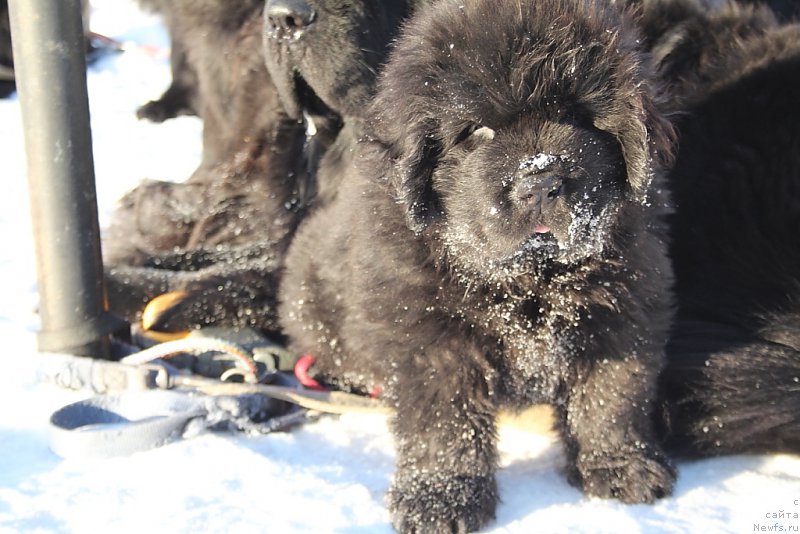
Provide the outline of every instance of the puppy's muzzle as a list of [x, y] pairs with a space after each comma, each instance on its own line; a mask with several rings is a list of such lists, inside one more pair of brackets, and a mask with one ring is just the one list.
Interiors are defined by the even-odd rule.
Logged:
[[537, 219], [551, 210], [562, 193], [563, 179], [558, 173], [545, 173], [527, 174], [516, 177], [512, 194], [514, 202], [524, 210], [529, 212], [533, 218]]
[[279, 39], [297, 39], [316, 21], [316, 13], [308, 3], [302, 0], [269, 0], [266, 4], [264, 14], [266, 31], [269, 37]]

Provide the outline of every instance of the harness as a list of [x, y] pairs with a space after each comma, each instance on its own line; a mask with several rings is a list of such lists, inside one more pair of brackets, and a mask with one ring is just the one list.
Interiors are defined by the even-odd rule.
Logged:
[[126, 455], [194, 436], [208, 430], [242, 431], [253, 434], [265, 434], [290, 428], [318, 418], [323, 414], [389, 412], [377, 399], [343, 392], [325, 390], [307, 374], [314, 357], [306, 356], [296, 358], [252, 329], [209, 328], [196, 331], [186, 337], [152, 345], [141, 350], [128, 346], [119, 347], [128, 354], [116, 362], [58, 354], [43, 355], [39, 371], [40, 380], [71, 389], [92, 391], [96, 396], [65, 406], [51, 415], [49, 426], [49, 443], [51, 450], [62, 457], [106, 457]]

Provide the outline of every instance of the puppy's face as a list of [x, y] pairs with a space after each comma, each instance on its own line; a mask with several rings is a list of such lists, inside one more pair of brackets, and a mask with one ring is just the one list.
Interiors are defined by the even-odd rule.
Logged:
[[[647, 70], [630, 24], [602, 1], [468, 2], [441, 0], [434, 4], [434, 17], [418, 17], [408, 25], [384, 71], [373, 106], [376, 116], [374, 137], [385, 147], [398, 202], [405, 207], [410, 228], [440, 236], [447, 248], [450, 259], [475, 272], [502, 276], [534, 270], [530, 266], [544, 262], [573, 263], [604, 251], [624, 207], [647, 204], [656, 160], [670, 152], [670, 126], [654, 111], [647, 81]], [[485, 24], [499, 18], [503, 23]]]
[[374, 1], [358, 0], [267, 0], [264, 13], [264, 45], [267, 66], [289, 114], [299, 120], [306, 114], [318, 125], [339, 122], [342, 116], [360, 117], [374, 90], [376, 72], [388, 53], [388, 44], [399, 28], [401, 20], [408, 14], [410, 2], [405, 0]]
[[477, 270], [529, 270], [530, 262], [555, 261], [571, 262], [600, 251], [620, 203], [625, 199], [626, 171], [620, 145], [610, 133], [576, 121], [525, 114], [521, 114], [506, 122], [489, 126], [473, 121], [442, 124], [441, 141], [446, 150], [432, 174], [432, 194], [439, 200], [444, 241], [456, 259]]

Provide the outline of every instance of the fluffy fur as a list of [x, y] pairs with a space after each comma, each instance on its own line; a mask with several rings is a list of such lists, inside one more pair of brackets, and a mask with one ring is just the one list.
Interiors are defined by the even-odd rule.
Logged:
[[172, 43], [173, 83], [158, 100], [148, 103], [139, 110], [139, 114], [155, 120], [161, 120], [189, 112], [196, 113], [204, 122], [203, 164], [213, 166], [222, 161], [227, 161], [263, 128], [273, 128], [283, 113], [273, 84], [266, 72], [263, 55], [260, 50], [260, 32], [264, 0], [139, 0], [142, 5], [163, 15]]
[[[111, 274], [110, 289], [112, 307], [134, 318], [146, 301], [166, 291], [184, 291], [186, 296], [163, 313], [156, 327], [171, 330], [211, 324], [233, 326], [251, 325], [278, 335], [274, 303], [286, 248], [295, 228], [312, 204], [321, 204], [336, 191], [335, 185], [321, 176], [338, 176], [336, 169], [350, 161], [350, 149], [361, 132], [360, 118], [375, 84], [376, 71], [385, 58], [390, 40], [411, 8], [406, 0], [380, 3], [352, 2], [344, 9], [335, 0], [313, 0], [304, 4], [315, 13], [313, 23], [300, 32], [285, 34], [281, 21], [269, 16], [273, 2], [266, 2], [266, 17], [253, 15], [228, 47], [194, 44], [186, 50], [190, 58], [194, 49], [209, 56], [205, 61], [213, 66], [244, 64], [250, 66], [250, 76], [236, 77], [209, 69], [208, 82], [231, 82], [222, 95], [201, 84], [203, 108], [216, 107], [233, 115], [227, 119], [231, 129], [242, 118], [250, 119], [270, 111], [279, 93], [281, 109], [289, 110], [276, 129], [263, 128], [270, 137], [256, 136], [233, 161], [209, 170], [202, 168], [186, 185], [175, 186], [158, 182], [144, 185], [127, 198], [109, 238]], [[212, 4], [236, 21], [235, 13], [227, 13], [229, 2], [208, 1], [209, 6], [183, 14], [183, 18], [199, 17], [195, 39], [201, 40], [212, 30], [202, 31], [201, 21], [207, 19]], [[220, 34], [227, 30], [226, 19], [219, 14], [208, 19]], [[203, 114], [206, 132], [214, 124], [226, 124], [210, 111]], [[306, 142], [304, 119], [312, 120], [316, 134]], [[206, 135], [204, 147], [210, 146], [212, 136]], [[271, 80], [276, 80], [280, 92], [275, 92]], [[182, 42], [193, 43], [188, 34]], [[174, 3], [173, 11], [184, 4]]]
[[358, 1], [344, 3], [338, 0], [302, 0], [294, 2], [310, 13], [313, 22], [302, 28], [292, 23], [287, 25], [280, 15], [271, 14], [273, 9], [285, 2], [269, 0], [265, 8], [264, 46], [266, 62], [287, 112], [295, 119], [308, 121], [315, 132], [313, 143], [308, 147], [327, 178], [317, 180], [320, 189], [316, 203], [322, 204], [335, 195], [341, 167], [349, 166], [351, 149], [362, 134], [362, 123], [365, 111], [374, 93], [377, 73], [384, 62], [391, 42], [403, 21], [422, 0], [395, 0], [380, 2]]
[[[749, 4], [755, 6], [768, 6], [781, 20], [788, 21], [797, 20], [798, 16], [800, 16], [800, 5], [794, 0], [743, 0], [742, 4]], [[720, 3], [724, 5], [728, 0], [724, 0]]]
[[800, 24], [779, 25], [770, 10], [728, 2], [710, 11], [689, 0], [663, 0], [645, 5], [642, 22], [672, 98], [670, 104], [682, 142], [668, 180], [677, 210], [670, 219], [672, 257], [676, 276], [677, 315], [668, 346], [668, 364], [662, 376], [661, 397], [664, 403], [665, 429], [669, 448], [689, 456], [743, 452], [800, 451], [800, 244], [795, 233], [800, 226], [800, 94]]
[[[238, 2], [235, 6], [224, 0], [182, 0], [169, 3], [172, 20], [185, 30], [176, 32], [196, 75], [199, 110], [203, 122], [203, 160], [197, 171], [184, 183], [145, 181], [123, 199], [104, 235], [104, 252], [111, 310], [133, 321], [149, 299], [168, 291], [185, 291], [192, 296], [164, 317], [159, 328], [180, 329], [208, 324], [251, 325], [274, 331], [274, 275], [281, 268], [283, 254], [313, 192], [302, 156], [306, 130], [285, 113], [264, 62], [262, 47], [262, 7], [259, 2]], [[224, 289], [227, 300], [217, 301]]]
[[281, 318], [297, 352], [317, 355], [316, 376], [341, 387], [364, 390], [379, 382], [397, 413], [392, 424], [398, 455], [397, 470], [388, 496], [393, 523], [400, 532], [462, 532], [478, 529], [493, 517], [497, 500], [495, 418], [500, 407], [521, 408], [543, 401], [554, 405], [565, 446], [569, 479], [590, 495], [618, 498], [625, 502], [648, 502], [670, 493], [676, 474], [655, 440], [651, 418], [671, 313], [671, 268], [667, 259], [663, 217], [667, 210], [659, 164], [670, 152], [670, 127], [654, 110], [647, 66], [637, 50], [637, 32], [605, 2], [549, 0], [503, 2], [442, 0], [415, 16], [402, 35], [385, 70], [375, 102], [372, 140], [361, 145], [360, 171], [348, 170], [336, 199], [305, 221], [290, 248], [282, 293]]

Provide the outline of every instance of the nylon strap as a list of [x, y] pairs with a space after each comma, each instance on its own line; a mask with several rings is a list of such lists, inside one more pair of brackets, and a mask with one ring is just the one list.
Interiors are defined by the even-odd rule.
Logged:
[[51, 416], [49, 430], [49, 445], [52, 451], [63, 458], [89, 458], [123, 456], [161, 446], [180, 439], [193, 437], [207, 430], [235, 430], [264, 434], [279, 430], [305, 422], [317, 416], [293, 407], [287, 410], [287, 404], [260, 395], [210, 396], [183, 391], [169, 391], [153, 390], [111, 395], [101, 395], [65, 406]]
[[145, 392], [131, 392], [119, 395], [102, 395], [68, 405], [52, 414], [49, 429], [49, 446], [54, 453], [65, 458], [109, 457], [126, 455], [160, 446], [183, 437], [191, 420], [204, 418], [207, 413], [202, 402], [185, 394], [154, 390]]

